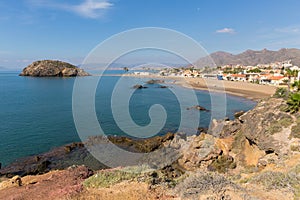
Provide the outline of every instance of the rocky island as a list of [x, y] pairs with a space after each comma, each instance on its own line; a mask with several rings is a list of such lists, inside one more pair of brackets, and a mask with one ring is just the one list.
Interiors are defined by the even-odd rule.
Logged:
[[40, 61], [36, 61], [31, 64], [25, 68], [23, 70], [20, 76], [25, 76], [44, 77], [64, 77], [85, 76], [90, 76], [90, 74], [79, 68], [71, 64], [65, 62], [54, 60], [44, 60]]

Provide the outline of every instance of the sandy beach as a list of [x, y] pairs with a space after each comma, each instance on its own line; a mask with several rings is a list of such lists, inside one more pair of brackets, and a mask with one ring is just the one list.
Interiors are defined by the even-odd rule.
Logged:
[[239, 96], [254, 100], [258, 100], [269, 97], [274, 94], [276, 90], [275, 86], [266, 85], [262, 85], [251, 83], [245, 82], [229, 81], [225, 81], [213, 79], [209, 79], [186, 77], [173, 77], [169, 76], [149, 75], [140, 75], [128, 74], [124, 75], [116, 74], [112, 76], [127, 76], [141, 78], [148, 78], [165, 80], [169, 80], [170, 83], [179, 85], [184, 87], [202, 90], [208, 90], [214, 92], [224, 92], [228, 94]]
[[274, 94], [276, 90], [276, 86], [262, 85], [246, 82], [224, 81], [210, 79], [196, 78], [181, 78], [184, 80], [178, 80], [179, 84], [185, 87], [190, 87], [194, 89], [198, 89], [205, 90], [220, 92], [225, 92], [229, 94], [240, 96], [251, 99], [256, 100], [257, 100], [269, 97]]

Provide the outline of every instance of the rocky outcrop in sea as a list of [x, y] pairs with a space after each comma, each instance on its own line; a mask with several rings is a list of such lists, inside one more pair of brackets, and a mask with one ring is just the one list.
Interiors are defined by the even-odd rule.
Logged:
[[20, 76], [24, 76], [45, 77], [65, 77], [84, 76], [90, 76], [90, 74], [84, 71], [84, 70], [73, 65], [65, 62], [53, 60], [44, 60], [40, 61], [36, 61], [24, 68], [20, 75]]

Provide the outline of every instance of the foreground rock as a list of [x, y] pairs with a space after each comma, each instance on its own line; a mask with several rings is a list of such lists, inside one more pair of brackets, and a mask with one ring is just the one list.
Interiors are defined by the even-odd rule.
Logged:
[[83, 190], [82, 182], [87, 178], [94, 174], [93, 172], [87, 168], [83, 166], [79, 166], [77, 167], [69, 167], [68, 169], [59, 171], [53, 171], [43, 175], [31, 176], [27, 176], [22, 178], [18, 176], [14, 177], [11, 179], [5, 180], [0, 183], [0, 199], [21, 199], [25, 200], [38, 199], [50, 200], [55, 199], [67, 199], [80, 192]]
[[20, 159], [0, 169], [0, 177], [6, 177], [10, 178], [16, 175], [18, 175], [22, 177], [28, 175], [32, 175], [43, 174], [49, 172], [53, 170], [58, 170], [65, 169], [70, 166], [75, 165], [85, 165], [94, 170], [108, 168], [92, 156], [88, 150], [84, 147], [83, 143], [73, 143], [71, 144], [60, 147], [55, 148], [48, 152], [41, 154]]
[[108, 143], [112, 143], [125, 150], [137, 153], [148, 153], [153, 151], [159, 149], [161, 145], [165, 142], [174, 138], [174, 134], [170, 133], [163, 136], [158, 136], [146, 139], [135, 139], [126, 137], [118, 136], [110, 136], [106, 137], [96, 136], [88, 139], [85, 143], [77, 142], [72, 143], [61, 147], [55, 148], [50, 151], [43, 154], [27, 157], [16, 161], [7, 166], [3, 167], [0, 171], [0, 175], [11, 178], [16, 175], [22, 176], [31, 175], [41, 174], [46, 173], [52, 170], [64, 169], [70, 166], [75, 165], [85, 165], [93, 170], [107, 169], [108, 167], [94, 158], [88, 150], [90, 148], [97, 147], [98, 145], [102, 146]]
[[34, 62], [25, 68], [23, 70], [20, 76], [24, 76], [45, 77], [66, 77], [83, 76], [87, 76], [91, 75], [89, 74], [82, 69], [79, 68], [71, 64], [64, 62], [60, 61], [48, 60], [41, 60], [43, 61], [38, 61]]

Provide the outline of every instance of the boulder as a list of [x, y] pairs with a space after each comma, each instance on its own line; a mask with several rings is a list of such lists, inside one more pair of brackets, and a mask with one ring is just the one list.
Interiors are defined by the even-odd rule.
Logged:
[[240, 117], [243, 122], [240, 130], [245, 136], [251, 144], [255, 144], [261, 150], [265, 151], [266, 153], [270, 151], [280, 155], [286, 145], [284, 140], [282, 138], [284, 137], [276, 137], [276, 135], [282, 133], [282, 135], [288, 134], [286, 128], [290, 129], [290, 127], [293, 123], [293, 117], [289, 114], [285, 112], [280, 109], [285, 103], [282, 99], [278, 99], [272, 98], [272, 99], [260, 102], [256, 107], [256, 108], [248, 112]]
[[206, 168], [208, 164], [210, 164], [213, 160], [217, 158], [220, 153], [219, 149], [215, 148], [215, 139], [212, 135], [206, 134], [202, 134], [199, 136], [195, 136], [189, 141], [184, 146], [188, 145], [187, 148], [181, 148], [180, 151], [182, 156], [181, 157], [178, 161], [179, 165], [184, 169], [189, 170], [195, 170], [199, 168]]
[[1, 182], [0, 185], [0, 190], [7, 188], [14, 187], [18, 186], [16, 187], [22, 186], [22, 181], [21, 177], [17, 175], [6, 181]]
[[245, 114], [245, 111], [237, 111], [239, 112], [235, 112], [234, 117], [237, 119], [244, 114]]
[[218, 120], [214, 119], [212, 120], [209, 128], [208, 133], [214, 135], [212, 136], [223, 138], [234, 135], [237, 132], [241, 129], [242, 123], [238, 120], [236, 119], [232, 121], [226, 119], [226, 118], [223, 120]]

